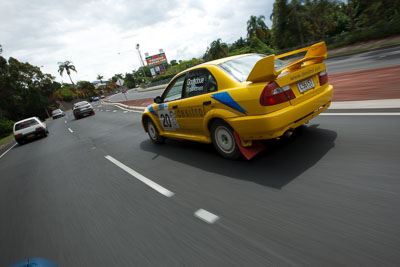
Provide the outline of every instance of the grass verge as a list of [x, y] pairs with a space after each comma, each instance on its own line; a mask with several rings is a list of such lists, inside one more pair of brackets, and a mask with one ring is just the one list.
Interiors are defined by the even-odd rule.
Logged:
[[9, 141], [13, 139], [14, 135], [13, 137], [13, 134], [11, 134], [8, 136], [0, 139], [0, 145], [2, 145], [9, 142]]

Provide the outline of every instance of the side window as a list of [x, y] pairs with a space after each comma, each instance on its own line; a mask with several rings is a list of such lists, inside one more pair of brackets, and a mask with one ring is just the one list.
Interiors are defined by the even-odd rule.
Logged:
[[211, 92], [217, 91], [217, 84], [215, 78], [210, 74], [208, 70], [204, 69], [200, 69], [202, 70], [196, 70], [189, 73], [184, 92], [184, 97], [190, 97], [199, 95]]
[[168, 90], [163, 97], [163, 101], [166, 102], [177, 100], [182, 98], [182, 92], [186, 76], [184, 75], [175, 80], [175, 81], [169, 88]]
[[186, 97], [190, 97], [198, 95], [203, 94], [206, 92], [206, 86], [207, 80], [206, 73], [203, 69], [198, 71], [194, 71], [190, 72], [188, 78], [185, 89], [184, 96]]
[[209, 73], [207, 79], [208, 77], [207, 81], [208, 79], [207, 86], [207, 92], [213, 92], [217, 91], [217, 83], [214, 77]]

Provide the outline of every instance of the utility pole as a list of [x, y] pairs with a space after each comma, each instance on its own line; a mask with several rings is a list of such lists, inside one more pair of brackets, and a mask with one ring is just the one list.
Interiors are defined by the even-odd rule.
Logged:
[[301, 25], [300, 26], [297, 10], [297, 4], [296, 0], [292, 0], [292, 2], [294, 6], [294, 10], [297, 24], [300, 37], [301, 45], [304, 46], [304, 42], [302, 30]]

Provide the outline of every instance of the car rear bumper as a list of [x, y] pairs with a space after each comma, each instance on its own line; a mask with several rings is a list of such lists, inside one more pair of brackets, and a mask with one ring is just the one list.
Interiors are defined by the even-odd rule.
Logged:
[[290, 106], [275, 112], [263, 115], [238, 117], [237, 118], [227, 119], [227, 121], [239, 135], [242, 140], [255, 140], [270, 139], [280, 137], [287, 131], [298, 127], [308, 121], [317, 116], [322, 112], [329, 108], [333, 95], [333, 88], [331, 85], [327, 85], [321, 93], [305, 101], [294, 106]]
[[26, 140], [28, 139], [32, 139], [35, 138], [39, 136], [45, 136], [46, 134], [46, 129], [40, 129], [42, 130], [37, 130], [33, 132], [27, 133], [17, 137], [15, 137], [16, 142]]
[[79, 117], [91, 115], [95, 112], [94, 111], [93, 109], [85, 109], [87, 110], [76, 111], [74, 112], [74, 116], [79, 116]]

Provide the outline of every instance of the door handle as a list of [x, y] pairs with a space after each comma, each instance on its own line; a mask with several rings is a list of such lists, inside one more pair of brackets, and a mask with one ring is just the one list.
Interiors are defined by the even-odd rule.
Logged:
[[213, 102], [209, 101], [205, 101], [204, 100], [203, 105], [209, 105]]
[[175, 105], [171, 108], [176, 109], [178, 108], [178, 105]]

